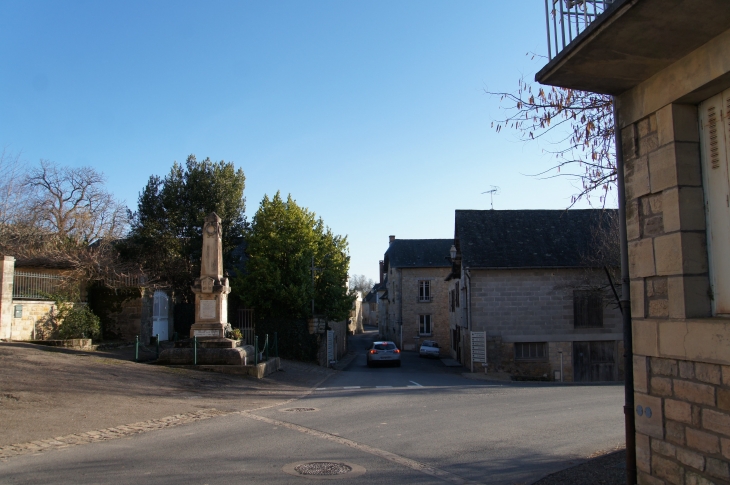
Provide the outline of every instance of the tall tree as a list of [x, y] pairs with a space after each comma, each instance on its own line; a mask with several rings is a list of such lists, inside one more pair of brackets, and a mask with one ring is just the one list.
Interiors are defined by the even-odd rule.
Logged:
[[194, 155], [189, 155], [184, 166], [175, 162], [169, 173], [163, 179], [153, 174], [140, 194], [138, 201], [138, 209], [132, 216], [130, 236], [123, 246], [125, 257], [139, 262], [150, 277], [159, 282], [171, 286], [182, 299], [188, 301], [193, 297], [190, 287], [194, 278], [198, 276], [202, 246], [202, 227], [205, 216], [215, 211], [222, 220], [224, 257], [231, 263], [231, 250], [241, 243], [246, 226], [244, 189], [245, 177], [242, 169], [236, 169], [232, 162], [213, 162], [208, 158], [199, 163]]
[[312, 212], [298, 205], [291, 195], [284, 201], [278, 191], [272, 199], [265, 195], [253, 219], [247, 238], [247, 248], [248, 258], [245, 272], [234, 279], [233, 290], [246, 305], [256, 309], [257, 318], [287, 318], [293, 320], [312, 316], [311, 302], [314, 298], [314, 313], [326, 315], [331, 320], [346, 319], [352, 304], [346, 285], [349, 264], [348, 245], [346, 237], [336, 235]]

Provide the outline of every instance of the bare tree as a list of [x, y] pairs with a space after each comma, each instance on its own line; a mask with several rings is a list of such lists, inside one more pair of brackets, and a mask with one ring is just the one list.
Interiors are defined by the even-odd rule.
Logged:
[[364, 275], [360, 275], [356, 274], [351, 276], [349, 280], [349, 287], [351, 291], [360, 291], [363, 296], [367, 295], [370, 291], [374, 285], [373, 280], [369, 278]]
[[27, 265], [64, 268], [69, 286], [81, 281], [101, 281], [108, 286], [122, 286], [139, 283], [139, 266], [122, 262], [115, 246], [117, 241], [127, 231], [128, 217], [126, 208], [104, 188], [104, 175], [90, 167], [78, 168], [61, 167], [46, 161], [26, 173], [22, 172], [19, 155], [12, 155], [5, 151], [0, 157], [0, 245], [0, 252], [14, 256]]
[[20, 152], [16, 153], [11, 153], [7, 148], [3, 148], [2, 152], [0, 152], [0, 231], [9, 224], [16, 223], [28, 213], [22, 188], [24, 176], [23, 167]]
[[500, 98], [501, 106], [506, 112], [506, 117], [492, 122], [492, 127], [499, 133], [505, 128], [516, 131], [520, 141], [543, 140], [544, 151], [554, 156], [558, 160], [553, 166], [542, 172], [532, 175], [543, 178], [567, 177], [578, 181], [577, 193], [572, 196], [571, 207], [582, 198], [590, 201], [592, 193], [599, 192], [600, 205], [605, 205], [608, 193], [616, 184], [613, 107], [611, 96], [583, 91], [554, 87], [535, 87], [521, 77], [516, 92], [486, 92]]
[[41, 161], [40, 167], [31, 170], [25, 180], [24, 185], [29, 191], [29, 205], [35, 216], [36, 226], [62, 240], [68, 240], [76, 244], [90, 244], [105, 238], [115, 239], [121, 237], [128, 227], [128, 217], [126, 207], [114, 199], [113, 195], [105, 190], [103, 174], [90, 167], [73, 168], [69, 167], [59, 167], [55, 164], [47, 161]]

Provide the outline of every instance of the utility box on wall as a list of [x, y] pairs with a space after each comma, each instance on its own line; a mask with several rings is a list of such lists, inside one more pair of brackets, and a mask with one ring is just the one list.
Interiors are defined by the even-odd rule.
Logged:
[[22, 318], [23, 310], [23, 306], [21, 305], [14, 305], [14, 318]]

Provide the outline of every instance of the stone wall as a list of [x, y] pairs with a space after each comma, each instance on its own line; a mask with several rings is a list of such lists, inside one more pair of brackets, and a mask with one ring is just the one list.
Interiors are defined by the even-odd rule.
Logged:
[[[444, 281], [450, 272], [450, 268], [402, 268], [400, 281], [402, 286], [402, 293], [397, 296], [401, 299], [401, 316], [403, 324], [403, 351], [418, 351], [421, 341], [425, 339], [437, 341], [441, 349], [442, 357], [451, 356], [451, 346], [449, 324], [449, 290], [452, 284]], [[432, 334], [428, 336], [419, 336], [420, 322], [419, 315], [431, 314], [432, 322]], [[428, 302], [419, 302], [419, 281], [429, 280], [432, 300]]]
[[654, 484], [729, 484], [730, 478], [730, 366], [655, 357], [634, 356], [635, 388], [637, 395], [636, 423], [637, 463], [641, 483]]
[[[644, 112], [621, 130], [625, 163], [627, 223], [634, 347], [635, 407], [638, 475], [640, 484], [730, 484], [730, 400], [730, 322], [725, 318], [712, 317], [706, 234], [706, 226], [697, 105], [669, 104], [653, 112]], [[622, 99], [621, 116], [635, 116], [647, 105], [629, 104], [629, 96]]]
[[[603, 326], [599, 328], [575, 328], [573, 313], [573, 290], [578, 289], [605, 286], [607, 282], [604, 271], [584, 269], [532, 269], [480, 270], [472, 269], [469, 273], [470, 289], [469, 300], [465, 305], [462, 297], [462, 306], [471, 305], [471, 323], [469, 329], [462, 332], [462, 362], [470, 367], [470, 331], [487, 331], [487, 356], [490, 369], [507, 372], [516, 377], [555, 379], [555, 370], [560, 371], [560, 349], [563, 354], [563, 379], [567, 382], [573, 381], [573, 342], [608, 341], [619, 341], [615, 355], [616, 377], [621, 380], [624, 373], [621, 316], [611, 292], [605, 290], [603, 301], [604, 305]], [[515, 361], [514, 344], [518, 342], [546, 342], [548, 354], [544, 360]], [[458, 310], [452, 315], [452, 328], [460, 316]], [[465, 307], [463, 313], [469, 313]]]
[[51, 337], [44, 328], [44, 324], [49, 319], [51, 311], [55, 306], [53, 301], [13, 300], [12, 305], [14, 310], [15, 306], [22, 306], [22, 314], [21, 318], [15, 318], [15, 312], [12, 313], [12, 323], [11, 336], [10, 340], [19, 340], [46, 339]]
[[470, 326], [472, 331], [487, 331], [488, 338], [498, 336], [507, 341], [559, 341], [561, 335], [571, 335], [570, 340], [616, 340], [622, 336], [622, 324], [620, 312], [616, 307], [614, 297], [608, 293], [604, 294], [603, 328], [574, 328], [573, 311], [573, 291], [588, 284], [603, 285], [607, 284], [605, 273], [599, 270], [592, 271], [581, 269], [510, 269], [506, 270], [471, 270], [471, 285], [470, 292], [472, 321]]

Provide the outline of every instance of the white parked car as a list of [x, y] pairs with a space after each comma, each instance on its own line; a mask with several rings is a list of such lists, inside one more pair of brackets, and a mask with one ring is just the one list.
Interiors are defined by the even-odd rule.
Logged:
[[438, 343], [432, 340], [424, 340], [420, 347], [419, 354], [420, 357], [433, 357], [438, 358], [440, 355], [440, 349]]
[[391, 363], [399, 367], [401, 364], [401, 353], [393, 341], [375, 341], [367, 353], [367, 363], [368, 367], [371, 367], [378, 363]]

